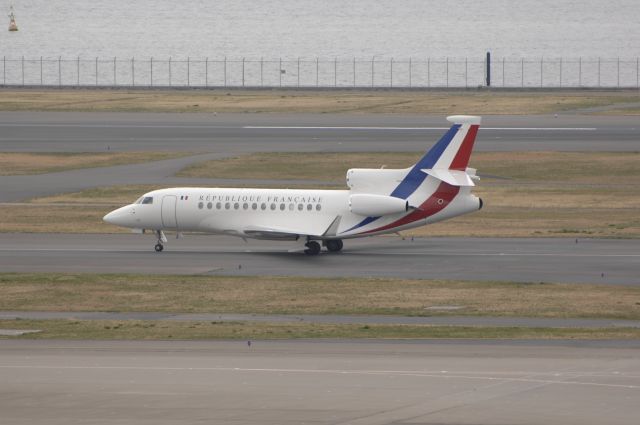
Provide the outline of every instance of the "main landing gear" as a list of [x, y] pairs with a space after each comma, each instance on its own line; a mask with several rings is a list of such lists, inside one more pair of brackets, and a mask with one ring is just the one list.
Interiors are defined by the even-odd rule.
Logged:
[[343, 247], [343, 243], [342, 240], [336, 239], [332, 239], [334, 240], [328, 240], [324, 243], [328, 251], [333, 252], [337, 252], [341, 251]]
[[310, 255], [316, 255], [320, 252], [321, 248], [320, 244], [318, 242], [314, 241], [308, 241], [305, 245], [306, 249], [304, 250], [305, 254]]
[[[329, 240], [323, 241], [323, 245], [326, 247], [329, 252], [338, 252], [343, 249], [343, 244], [342, 240], [336, 239]], [[321, 249], [321, 245], [316, 241], [308, 241], [305, 245], [306, 249], [304, 250], [305, 254], [310, 255], [316, 255], [320, 253]]]

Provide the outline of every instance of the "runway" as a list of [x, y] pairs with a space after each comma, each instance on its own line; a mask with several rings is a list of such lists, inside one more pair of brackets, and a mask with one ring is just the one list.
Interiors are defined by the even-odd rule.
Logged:
[[570, 342], [518, 341], [269, 341], [255, 341], [250, 347], [244, 342], [193, 342], [187, 341], [131, 342], [113, 341], [103, 342], [2, 340], [0, 344], [0, 408], [3, 424], [67, 424], [71, 423], [184, 424], [207, 423], [244, 424], [340, 424], [344, 425], [407, 424], [541, 424], [550, 425], [593, 424], [628, 425], [637, 423], [637, 403], [640, 398], [640, 344], [636, 341]]
[[[100, 152], [108, 150], [129, 151], [153, 150], [158, 151], [209, 152], [232, 154], [261, 151], [337, 152], [368, 151], [399, 151], [422, 152], [434, 143], [449, 125], [444, 115], [366, 114], [267, 114], [224, 113], [220, 114], [35, 112], [0, 112], [0, 151], [43, 152]], [[491, 115], [484, 117], [476, 145], [477, 151], [636, 151], [640, 146], [638, 117], [627, 116], [553, 115], [513, 116]]]
[[[162, 151], [193, 152], [195, 156], [155, 162], [100, 168], [74, 170], [50, 174], [19, 176], [0, 176], [0, 202], [17, 202], [32, 198], [102, 186], [129, 184], [157, 184], [171, 186], [205, 185], [212, 186], [241, 184], [231, 176], [227, 179], [195, 179], [174, 177], [175, 173], [192, 163], [256, 152], [367, 152], [371, 151], [384, 152], [397, 151], [424, 152], [443, 134], [449, 123], [441, 116], [365, 114], [192, 114], [98, 113], [9, 112], [0, 112], [0, 152], [75, 152]], [[564, 115], [558, 116], [485, 116], [475, 147], [479, 151], [555, 151], [640, 151], [639, 127], [635, 117], [618, 117]]]
[[0, 269], [6, 272], [57, 272], [257, 275], [280, 275], [326, 277], [390, 277], [424, 279], [447, 279], [531, 282], [555, 282], [640, 285], [640, 240], [581, 239], [577, 244], [573, 238], [419, 238], [402, 240], [398, 237], [375, 237], [345, 241], [344, 251], [337, 254], [324, 252], [314, 257], [287, 252], [293, 246], [288, 242], [250, 241], [246, 243], [238, 238], [224, 236], [188, 235], [181, 239], [170, 239], [163, 253], [153, 252], [154, 239], [152, 235], [4, 234], [0, 240]]

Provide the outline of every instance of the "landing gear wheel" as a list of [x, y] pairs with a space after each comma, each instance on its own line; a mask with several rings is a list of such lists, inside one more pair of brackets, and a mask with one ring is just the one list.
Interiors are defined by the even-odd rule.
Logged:
[[308, 248], [304, 250], [305, 254], [310, 255], [317, 255], [321, 251], [321, 247], [319, 243], [314, 241], [309, 241], [304, 245]]
[[155, 248], [154, 246], [156, 252], [159, 252], [163, 251], [163, 245], [159, 243], [155, 245]]
[[332, 240], [328, 240], [324, 243], [328, 251], [333, 252], [337, 252], [341, 251], [343, 247], [343, 243], [342, 240], [336, 239]]

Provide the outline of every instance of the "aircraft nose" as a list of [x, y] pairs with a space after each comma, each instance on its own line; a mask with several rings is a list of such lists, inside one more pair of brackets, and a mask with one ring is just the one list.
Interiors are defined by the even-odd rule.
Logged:
[[122, 226], [126, 226], [129, 221], [131, 217], [130, 206], [125, 206], [110, 212], [103, 217], [103, 221], [112, 224]]

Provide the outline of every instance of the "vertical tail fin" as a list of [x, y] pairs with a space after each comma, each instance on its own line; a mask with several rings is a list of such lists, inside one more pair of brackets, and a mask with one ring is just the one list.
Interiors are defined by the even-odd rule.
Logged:
[[442, 137], [426, 154], [415, 166], [419, 169], [444, 169], [459, 170], [463, 171], [467, 168], [474, 143], [480, 124], [482, 118], [475, 116], [470, 116], [458, 115], [446, 117], [448, 121], [453, 123], [452, 127]]

